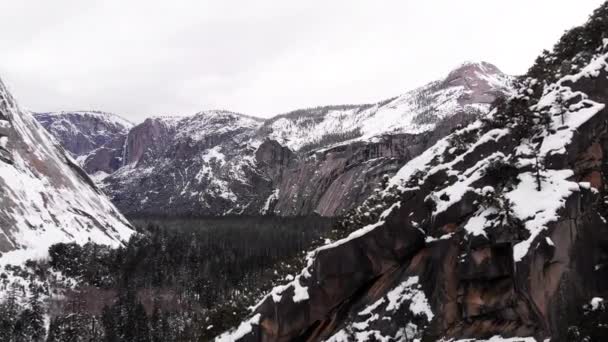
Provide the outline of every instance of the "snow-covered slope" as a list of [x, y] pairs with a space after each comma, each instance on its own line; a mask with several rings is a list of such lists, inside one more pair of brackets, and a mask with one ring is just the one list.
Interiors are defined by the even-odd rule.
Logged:
[[372, 105], [359, 105], [322, 107], [298, 111], [278, 116], [265, 123], [264, 128], [269, 138], [273, 139], [295, 151], [304, 147], [328, 145], [327, 143], [353, 139], [367, 140], [374, 137], [387, 134], [417, 134], [432, 130], [440, 122], [460, 113], [486, 113], [496, 96], [509, 91], [512, 79], [488, 62], [466, 62], [454, 69], [447, 77], [401, 95]]
[[130, 236], [133, 232], [129, 223], [69, 155], [45, 129], [37, 122], [31, 114], [20, 109], [14, 99], [0, 80], [0, 264], [22, 262], [27, 258], [45, 255], [50, 245], [59, 242], [75, 241], [81, 243], [91, 241], [111, 245], [117, 245]]

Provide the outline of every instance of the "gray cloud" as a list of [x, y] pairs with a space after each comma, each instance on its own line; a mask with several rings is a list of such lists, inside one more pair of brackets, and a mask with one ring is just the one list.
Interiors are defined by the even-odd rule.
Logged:
[[118, 113], [134, 121], [141, 121], [146, 116], [163, 114], [186, 115], [205, 109], [222, 108], [265, 117], [297, 108], [325, 104], [373, 102], [401, 93], [442, 75], [464, 60], [488, 60], [510, 74], [522, 74], [542, 49], [550, 47], [566, 29], [583, 22], [601, 0], [533, 0], [492, 1], [484, 0], [424, 0], [332, 1], [226, 0], [220, 1], [178, 0], [174, 1], [124, 0], [85, 1], [77, 0], [0, 0], [0, 42], [4, 50], [0, 56], [0, 74], [24, 107], [37, 111], [83, 109], [97, 109]]

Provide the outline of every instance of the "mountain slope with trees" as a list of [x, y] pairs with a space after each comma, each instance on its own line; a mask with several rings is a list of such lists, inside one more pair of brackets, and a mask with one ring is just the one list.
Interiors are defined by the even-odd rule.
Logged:
[[403, 167], [386, 185], [386, 190], [373, 196], [339, 223], [345, 237], [313, 250], [307, 257], [308, 263], [294, 280], [274, 288], [236, 329], [219, 336], [215, 341], [349, 341], [353, 340], [440, 341], [544, 341], [604, 341], [607, 336], [603, 300], [608, 294], [606, 263], [608, 231], [606, 204], [606, 159], [608, 128], [608, 7], [607, 2], [595, 11], [586, 24], [566, 33], [551, 52], [543, 53], [527, 74], [518, 79], [515, 94], [497, 102], [488, 115], [449, 135]]

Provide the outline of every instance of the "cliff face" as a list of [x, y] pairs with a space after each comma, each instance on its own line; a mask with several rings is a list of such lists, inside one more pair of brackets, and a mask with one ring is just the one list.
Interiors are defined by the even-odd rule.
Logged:
[[129, 131], [134, 125], [128, 121], [116, 115], [108, 113], [91, 111], [81, 111], [77, 112], [67, 112], [35, 113], [34, 116], [38, 122], [58, 140], [61, 144], [79, 163], [90, 175], [100, 176], [112, 173], [122, 165], [122, 152], [125, 139]]
[[[331, 106], [296, 111], [264, 121], [225, 111], [208, 111], [186, 118], [151, 118], [78, 157], [81, 164], [96, 180], [125, 214], [137, 216], [153, 215], [194, 215], [261, 214], [291, 216], [318, 214], [326, 216], [340, 215], [357, 206], [375, 189], [384, 175], [392, 176], [403, 164], [419, 154], [459, 125], [466, 124], [488, 111], [490, 103], [499, 96], [509, 92], [511, 79], [489, 63], [464, 63], [452, 71], [447, 77], [388, 100], [370, 105]], [[50, 128], [63, 125], [63, 121], [47, 124]], [[79, 145], [77, 141], [69, 140], [66, 145]], [[77, 126], [77, 119], [69, 122]]]
[[273, 209], [278, 215], [293, 216], [314, 212], [324, 216], [334, 216], [342, 213], [363, 202], [377, 187], [384, 175], [392, 175], [406, 162], [423, 151], [429, 140], [428, 134], [411, 135], [405, 134], [399, 134], [379, 137], [372, 142], [358, 142], [342, 145], [308, 154], [304, 156], [290, 167], [285, 170], [278, 185], [280, 195]]
[[122, 152], [124, 160], [121, 166], [132, 164], [138, 165], [140, 163], [144, 164], [149, 163], [153, 160], [162, 156], [163, 151], [172, 138], [176, 133], [176, 119], [170, 118], [151, 118], [145, 120], [143, 123], [136, 126], [130, 131], [125, 139], [124, 149]]
[[[608, 292], [606, 258], [608, 235], [606, 192], [608, 143], [608, 39], [603, 39], [608, 27], [608, 4], [599, 9], [585, 26], [577, 29], [575, 41], [568, 33], [556, 46], [555, 52], [541, 56], [528, 75], [520, 80], [516, 95], [496, 104], [496, 109], [487, 116], [449, 135], [400, 169], [379, 198], [366, 201], [355, 214], [347, 216], [341, 226], [349, 236], [308, 253], [308, 266], [292, 281], [276, 288], [257, 305], [250, 318], [233, 331], [218, 337], [217, 341], [372, 341], [379, 340], [412, 341], [452, 341], [460, 339], [488, 339], [493, 336], [520, 337], [509, 341], [561, 341], [604, 340], [606, 336], [601, 314], [593, 314]], [[589, 317], [593, 317], [594, 325], [587, 324]]]
[[[124, 157], [125, 164], [117, 171], [103, 180], [104, 189], [121, 211], [129, 215], [184, 215], [189, 216], [257, 213], [270, 193], [270, 183], [260, 172], [256, 166], [256, 148], [249, 144], [260, 124], [259, 120], [238, 114], [224, 111], [209, 111], [185, 118], [156, 118], [147, 120], [130, 131], [125, 144]], [[269, 161], [273, 158], [270, 152]]]
[[0, 83], [0, 264], [24, 262], [28, 258], [43, 256], [47, 253], [49, 245], [60, 242], [74, 242], [82, 243], [93, 241], [101, 244], [118, 245], [132, 234], [131, 226], [69, 155], [34, 118], [30, 113], [21, 110], [2, 82]]
[[405, 164], [431, 146], [439, 139], [445, 136], [456, 127], [474, 121], [480, 113], [459, 112], [439, 122], [434, 126], [434, 130], [417, 133], [397, 133], [378, 136], [368, 140], [357, 140], [303, 154], [298, 161], [284, 171], [277, 188], [280, 195], [272, 208], [276, 215], [291, 216], [305, 215], [313, 212], [325, 216], [339, 216], [358, 206], [377, 189], [383, 177], [392, 176]]

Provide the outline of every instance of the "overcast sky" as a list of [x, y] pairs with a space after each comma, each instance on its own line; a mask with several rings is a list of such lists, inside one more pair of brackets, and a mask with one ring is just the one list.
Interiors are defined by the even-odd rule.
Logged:
[[603, 0], [396, 0], [340, 1], [318, 0], [295, 1], [281, 0], [184, 0], [162, 1], [140, 0], [0, 0], [0, 74], [23, 107], [36, 111], [95, 109], [117, 113], [135, 122], [152, 115], [189, 115], [204, 109], [226, 109], [264, 117], [299, 108], [328, 104], [375, 102], [396, 95], [440, 77], [465, 60], [485, 60], [512, 74], [524, 73], [542, 49], [551, 47], [566, 29], [583, 22]]

